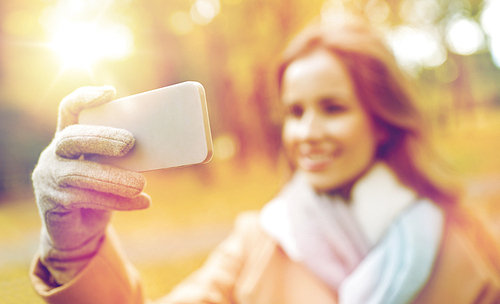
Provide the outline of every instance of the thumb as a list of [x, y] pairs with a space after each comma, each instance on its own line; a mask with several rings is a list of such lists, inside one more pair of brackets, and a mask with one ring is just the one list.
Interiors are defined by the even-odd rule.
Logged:
[[115, 98], [116, 92], [112, 86], [101, 86], [99, 87], [83, 87], [79, 88], [64, 98], [60, 104], [58, 118], [57, 131], [61, 131], [68, 126], [78, 123], [78, 115], [83, 109], [97, 106], [109, 102]]

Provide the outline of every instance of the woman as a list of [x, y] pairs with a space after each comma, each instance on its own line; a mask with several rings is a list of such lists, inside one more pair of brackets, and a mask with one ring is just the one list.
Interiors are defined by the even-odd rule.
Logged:
[[[237, 220], [235, 230], [210, 256], [204, 266], [189, 277], [158, 303], [494, 303], [500, 301], [500, 284], [498, 256], [481, 231], [471, 237], [472, 221], [457, 211], [455, 194], [439, 183], [421, 148], [423, 141], [422, 120], [402, 74], [391, 55], [375, 32], [359, 20], [345, 18], [334, 24], [314, 23], [297, 36], [285, 51], [278, 75], [280, 94], [284, 110], [283, 145], [295, 174], [280, 193], [259, 212], [244, 213]], [[103, 103], [113, 99], [114, 91], [108, 87], [80, 89], [63, 100], [60, 108], [58, 128], [54, 141], [43, 153], [33, 175], [35, 192], [44, 223], [39, 254], [33, 263], [32, 278], [36, 291], [49, 303], [143, 303], [144, 299], [136, 272], [120, 251], [112, 230], [107, 228], [111, 210], [140, 209], [149, 206], [149, 199], [142, 191], [145, 182], [142, 175], [78, 159], [81, 154], [94, 153], [119, 156], [127, 152], [133, 144], [133, 136], [124, 130], [76, 125], [76, 117], [82, 108]]]

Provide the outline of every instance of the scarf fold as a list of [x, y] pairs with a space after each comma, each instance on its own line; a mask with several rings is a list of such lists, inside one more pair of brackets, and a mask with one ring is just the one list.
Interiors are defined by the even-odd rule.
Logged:
[[353, 186], [351, 202], [345, 202], [339, 195], [331, 196], [316, 193], [301, 175], [296, 174], [280, 193], [263, 208], [260, 214], [260, 223], [264, 230], [277, 241], [291, 259], [304, 264], [328, 286], [338, 292], [340, 304], [369, 303], [409, 303], [424, 285], [430, 275], [441, 240], [444, 221], [442, 211], [432, 203], [426, 200], [418, 200], [414, 192], [400, 184], [392, 171], [384, 163], [377, 163]]

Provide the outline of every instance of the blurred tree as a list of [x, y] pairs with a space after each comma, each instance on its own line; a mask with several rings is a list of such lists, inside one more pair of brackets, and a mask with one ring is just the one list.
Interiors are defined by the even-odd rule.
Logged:
[[17, 109], [9, 108], [4, 108], [0, 103], [0, 203], [8, 198], [26, 197], [32, 195], [31, 184], [31, 173], [40, 153], [50, 140], [54, 130], [48, 128], [37, 119]]
[[[423, 90], [422, 104], [433, 116], [437, 126], [444, 127], [459, 111], [472, 115], [478, 106], [498, 108], [500, 97], [500, 70], [493, 64], [488, 36], [492, 31], [482, 28], [481, 17], [484, 9], [491, 0], [379, 0], [201, 0], [137, 1], [121, 0], [107, 1], [106, 8], [98, 1], [73, 2], [69, 0], [48, 1], [26, 0], [19, 1], [9, 0], [0, 3], [0, 100], [2, 111], [0, 150], [1, 191], [8, 191], [11, 187], [5, 176], [13, 177], [12, 172], [17, 165], [25, 183], [29, 180], [28, 166], [32, 168], [43, 142], [48, 143], [48, 136], [35, 125], [37, 120], [53, 129], [59, 101], [78, 86], [112, 84], [117, 88], [119, 97], [144, 91], [186, 80], [198, 80], [206, 89], [214, 138], [222, 137], [234, 141], [235, 157], [241, 165], [256, 154], [275, 160], [279, 149], [279, 98], [276, 91], [275, 74], [275, 62], [286, 42], [311, 19], [317, 16], [326, 18], [341, 10], [354, 11], [387, 31], [389, 37], [398, 38], [391, 46], [404, 43], [401, 53], [395, 47], [395, 53]], [[100, 14], [83, 14], [86, 19], [96, 15], [127, 26], [134, 35], [134, 53], [121, 61], [101, 61], [88, 71], [63, 70], [57, 63], [57, 56], [50, 48], [37, 46], [49, 38], [45, 28], [36, 22], [47, 19], [49, 9], [61, 3], [78, 3], [101, 8]], [[450, 43], [450, 27], [458, 20], [465, 20], [468, 25], [476, 28], [477, 48], [469, 55], [459, 54]], [[393, 33], [410, 33], [409, 39]], [[72, 10], [73, 18], [79, 17], [79, 11]], [[23, 153], [13, 153], [14, 147]]]

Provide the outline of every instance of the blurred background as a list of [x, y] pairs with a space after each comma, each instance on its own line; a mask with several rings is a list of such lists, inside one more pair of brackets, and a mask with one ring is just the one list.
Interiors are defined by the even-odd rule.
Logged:
[[495, 228], [500, 191], [500, 0], [494, 0], [112, 0], [2, 0], [0, 4], [0, 303], [41, 303], [32, 290], [28, 278], [29, 263], [36, 250], [40, 224], [30, 182], [30, 175], [42, 150], [50, 142], [55, 130], [58, 104], [63, 97], [81, 86], [111, 84], [121, 97], [189, 80], [199, 81], [205, 86], [214, 140], [215, 157], [210, 164], [147, 173], [148, 184], [146, 191], [153, 197], [153, 206], [147, 210], [115, 213], [113, 222], [131, 259], [141, 271], [149, 297], [156, 298], [168, 292], [173, 285], [202, 263], [209, 250], [227, 235], [235, 216], [243, 210], [258, 209], [276, 193], [283, 178], [283, 165], [279, 155], [279, 118], [274, 78], [276, 60], [287, 41], [311, 19], [320, 15], [324, 18], [343, 10], [355, 11], [382, 28], [400, 64], [416, 81], [421, 92], [421, 106], [427, 112], [435, 148], [466, 183], [466, 201], [491, 219]]

